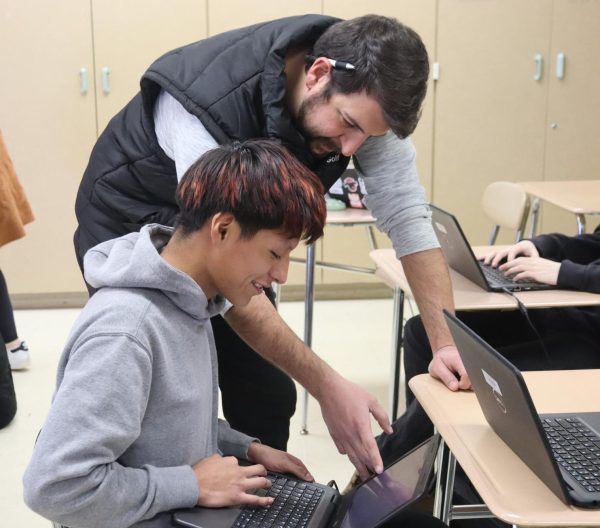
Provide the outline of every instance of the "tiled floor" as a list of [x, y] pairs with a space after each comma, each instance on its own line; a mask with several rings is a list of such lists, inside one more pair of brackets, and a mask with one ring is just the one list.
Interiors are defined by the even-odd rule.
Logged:
[[[15, 312], [20, 336], [28, 341], [32, 355], [32, 366], [29, 370], [15, 373], [14, 377], [18, 396], [18, 412], [14, 421], [0, 432], [0, 509], [2, 513], [1, 526], [34, 528], [41, 527], [48, 528], [49, 523], [28, 510], [22, 501], [21, 476], [28, 461], [37, 432], [41, 426], [49, 405], [54, 385], [56, 363], [69, 330], [80, 310], [29, 310]], [[315, 303], [315, 324], [313, 334], [313, 348], [344, 375], [374, 392], [387, 409], [388, 378], [390, 361], [392, 300], [371, 300], [367, 301], [324, 301]], [[311, 400], [309, 404], [308, 436], [300, 436], [300, 403], [292, 422], [289, 451], [301, 458], [319, 481], [335, 479], [340, 486], [344, 486], [354, 469], [346, 458], [338, 454], [321, 418], [318, 404]], [[303, 326], [303, 303], [282, 303], [280, 312], [289, 325], [301, 336]], [[373, 431], [379, 431], [374, 423]]]

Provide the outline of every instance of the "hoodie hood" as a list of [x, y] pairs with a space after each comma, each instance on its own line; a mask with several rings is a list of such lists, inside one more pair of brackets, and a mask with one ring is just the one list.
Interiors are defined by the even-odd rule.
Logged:
[[201, 288], [190, 276], [168, 264], [159, 254], [169, 241], [174, 232], [174, 228], [152, 224], [143, 227], [139, 233], [131, 233], [119, 238], [104, 242], [89, 250], [84, 257], [85, 280], [95, 289], [110, 288], [124, 288], [133, 289], [138, 288], [158, 290], [171, 300], [177, 307], [195, 319], [204, 320], [222, 313], [225, 309], [226, 301], [221, 295], [208, 300]]

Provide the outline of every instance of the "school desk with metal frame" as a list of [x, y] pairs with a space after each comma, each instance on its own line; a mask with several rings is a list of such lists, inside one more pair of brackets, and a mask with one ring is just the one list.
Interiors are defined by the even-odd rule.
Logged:
[[[401, 263], [396, 257], [393, 249], [378, 249], [371, 252], [370, 256], [376, 266], [375, 275], [393, 290], [394, 303], [392, 329], [391, 367], [389, 387], [389, 410], [392, 421], [396, 420], [400, 386], [400, 371], [402, 360], [404, 302], [405, 297], [414, 298]], [[514, 297], [506, 293], [486, 291], [450, 268], [450, 277], [452, 284], [455, 310], [460, 311], [501, 310], [517, 309], [517, 303]], [[579, 291], [553, 289], [547, 290], [516, 292], [515, 296], [528, 308], [533, 309], [553, 307], [584, 306], [600, 305], [600, 295]], [[478, 246], [472, 248], [477, 257], [506, 246]]]
[[[496, 517], [514, 526], [600, 526], [600, 510], [578, 508], [564, 504], [500, 438], [491, 428], [485, 419], [475, 395], [472, 391], [451, 392], [444, 384], [427, 374], [422, 374], [411, 379], [408, 384], [443, 439], [436, 463], [436, 481], [434, 505], [434, 514], [448, 525], [451, 519], [470, 519]], [[591, 412], [600, 411], [600, 396], [598, 390], [600, 382], [600, 369], [584, 370], [522, 372], [538, 413]], [[459, 463], [485, 503], [476, 505], [451, 505], [456, 461]]]
[[577, 224], [577, 234], [585, 233], [586, 225], [585, 215], [600, 215], [600, 180], [575, 180], [571, 181], [541, 181], [517, 182], [527, 193], [533, 199], [530, 211], [530, 237], [537, 233], [540, 200], [550, 203], [575, 215]]

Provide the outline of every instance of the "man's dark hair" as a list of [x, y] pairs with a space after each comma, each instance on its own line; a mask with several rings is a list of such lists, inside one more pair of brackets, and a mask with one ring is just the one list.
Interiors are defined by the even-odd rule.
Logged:
[[290, 154], [286, 148], [272, 140], [248, 140], [218, 147], [205, 153], [187, 170], [177, 188], [176, 201], [180, 211], [177, 227], [184, 235], [201, 229], [207, 220], [217, 213], [231, 213], [240, 225], [241, 235], [249, 239], [262, 229], [280, 229], [291, 238], [305, 239], [309, 244], [322, 236], [326, 215], [323, 185], [314, 173]]
[[386, 121], [393, 132], [401, 138], [409, 136], [414, 130], [420, 117], [422, 104], [426, 93], [429, 68], [427, 51], [418, 34], [393, 18], [376, 15], [367, 15], [360, 17], [335, 23], [324, 32], [315, 43], [311, 54], [312, 58], [321, 57], [347, 62], [355, 66], [354, 70], [331, 69], [331, 81], [325, 94], [328, 98], [334, 93], [350, 94], [364, 91], [377, 100], [381, 107]]

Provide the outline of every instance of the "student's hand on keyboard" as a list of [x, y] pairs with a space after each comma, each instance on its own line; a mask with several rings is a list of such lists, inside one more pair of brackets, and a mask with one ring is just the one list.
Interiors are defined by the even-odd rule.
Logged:
[[465, 390], [471, 388], [471, 383], [457, 349], [452, 344], [441, 348], [433, 354], [433, 358], [429, 365], [428, 370], [431, 376], [440, 380], [452, 391]]
[[236, 457], [223, 457], [219, 455], [213, 455], [202, 460], [192, 467], [198, 483], [199, 494], [198, 505], [206, 507], [221, 507], [244, 504], [256, 506], [267, 506], [273, 503], [272, 497], [261, 497], [247, 492], [258, 488], [271, 488], [271, 482], [267, 477], [267, 472], [264, 466], [259, 464], [248, 466], [240, 466]]
[[494, 250], [480, 259], [485, 264], [493, 267], [497, 267], [504, 261], [509, 262], [520, 256], [529, 257], [539, 257], [539, 254], [535, 245], [528, 240], [523, 240], [514, 245], [507, 248]]
[[525, 280], [534, 281], [554, 286], [557, 284], [561, 263], [539, 257], [518, 257], [507, 262], [498, 268], [515, 281], [521, 281]]
[[314, 479], [302, 461], [296, 457], [286, 452], [272, 448], [263, 444], [255, 442], [250, 445], [248, 452], [248, 460], [254, 463], [263, 465], [268, 470], [278, 473], [291, 474], [303, 480], [312, 482]]
[[358, 385], [348, 381], [333, 370], [329, 370], [329, 376], [322, 381], [320, 393], [316, 395], [321, 407], [322, 414], [331, 435], [339, 452], [347, 455], [363, 480], [367, 478], [373, 473], [381, 473], [383, 469], [383, 463], [371, 428], [370, 415], [372, 414], [382, 429], [389, 434], [393, 432], [386, 411], [374, 396]]

